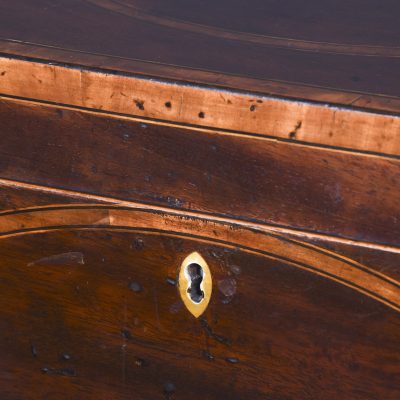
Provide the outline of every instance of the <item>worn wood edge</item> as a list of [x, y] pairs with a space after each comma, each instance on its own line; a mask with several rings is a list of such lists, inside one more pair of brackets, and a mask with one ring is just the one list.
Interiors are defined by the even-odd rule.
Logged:
[[246, 132], [238, 132], [214, 128], [197, 126], [186, 124], [180, 124], [167, 121], [158, 120], [124, 114], [120, 114], [108, 111], [97, 110], [62, 104], [5, 95], [0, 93], [0, 106], [2, 106], [1, 102], [9, 104], [23, 105], [29, 107], [45, 107], [51, 109], [59, 109], [73, 111], [93, 116], [121, 120], [149, 125], [155, 125], [186, 130], [188, 134], [197, 133], [203, 133], [217, 135], [222, 135], [234, 137], [250, 137], [254, 139], [271, 142], [278, 142], [285, 143], [285, 145], [306, 148], [314, 147], [320, 151], [332, 152], [340, 154], [346, 153], [370, 158], [391, 160], [391, 161], [400, 159], [400, 155], [395, 155], [335, 147], [331, 146], [304, 142], [297, 140], [289, 140], [281, 138], [254, 134]]
[[393, 155], [400, 155], [400, 142], [397, 137], [400, 132], [400, 116], [337, 107], [331, 105], [289, 100], [260, 95], [180, 83], [128, 75], [123, 75], [96, 70], [17, 59], [3, 56], [0, 60], [0, 94], [121, 114], [201, 127], [240, 132], [280, 139], [355, 150]]
[[[366, 248], [373, 250], [389, 252], [395, 254], [400, 254], [400, 247], [352, 239], [309, 231], [278, 226], [266, 223], [259, 223], [252, 221], [237, 219], [214, 213], [199, 212], [191, 210], [184, 210], [185, 215], [196, 217], [202, 217], [211, 221], [223, 221], [234, 224], [238, 224], [272, 233], [283, 234], [288, 234], [299, 239], [300, 241], [309, 240], [321, 240]], [[140, 202], [119, 199], [108, 196], [95, 195], [83, 192], [44, 186], [18, 181], [0, 178], [0, 191], [2, 186], [14, 188], [18, 190], [20, 188], [43, 193], [69, 197], [77, 200], [77, 204], [81, 201], [89, 202], [98, 205], [98, 203], [122, 206], [122, 207], [151, 209], [163, 212], [167, 212], [179, 214], [181, 210]], [[52, 207], [52, 205], [39, 206], [33, 205], [34, 206], [24, 208], [4, 210], [0, 212], [0, 217], [3, 215], [26, 211]], [[59, 203], [53, 206], [60, 207]], [[328, 249], [323, 251], [329, 252]]]
[[284, 261], [299, 268], [304, 269], [340, 283], [368, 296], [400, 312], [400, 282], [385, 275], [356, 262], [350, 262], [345, 258], [331, 252], [327, 252], [315, 245], [310, 245], [276, 234], [270, 233], [238, 224], [233, 224], [226, 221], [213, 221], [199, 217], [195, 217], [181, 213], [172, 213], [146, 208], [125, 208], [121, 206], [93, 205], [86, 205], [82, 206], [72, 205], [42, 208], [34, 210], [21, 210], [10, 213], [4, 213], [0, 215], [0, 239], [22, 235], [33, 234], [37, 232], [49, 232], [53, 230], [76, 229], [111, 229], [143, 231], [187, 237], [197, 240], [204, 240], [208, 242], [226, 245], [245, 251]]
[[257, 78], [194, 68], [129, 58], [106, 54], [92, 53], [74, 49], [64, 48], [48, 45], [8, 39], [0, 38], [0, 52], [10, 57], [19, 57], [36, 59], [46, 62], [52, 62], [56, 60], [60, 63], [73, 64], [88, 68], [101, 68], [110, 70], [115, 72], [136, 74], [140, 76], [156, 77], [168, 80], [176, 80], [217, 87], [265, 94], [273, 96], [357, 107], [363, 109], [381, 112], [396, 113], [400, 112], [400, 99], [399, 97], [353, 90], [343, 90], [322, 86], [278, 80]]

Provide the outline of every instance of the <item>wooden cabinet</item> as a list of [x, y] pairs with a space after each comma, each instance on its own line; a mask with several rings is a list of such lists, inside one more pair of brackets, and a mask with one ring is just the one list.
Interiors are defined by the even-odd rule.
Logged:
[[289, 0], [285, 11], [277, 2], [211, 2], [195, 3], [147, 1], [0, 1], [0, 399], [134, 399], [397, 400], [400, 395], [400, 128], [397, 48], [391, 38], [399, 28], [383, 5], [375, 15], [375, 2], [367, 0], [357, 18], [342, 5], [316, 2], [301, 9]]

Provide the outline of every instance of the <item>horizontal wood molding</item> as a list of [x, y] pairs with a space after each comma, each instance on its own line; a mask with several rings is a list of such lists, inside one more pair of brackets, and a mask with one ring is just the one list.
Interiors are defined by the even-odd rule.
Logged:
[[[0, 215], [40, 208], [59, 207], [68, 204], [76, 204], [80, 205], [85, 204], [99, 204], [129, 208], [135, 208], [146, 209], [179, 215], [181, 211], [165, 207], [108, 197], [79, 192], [51, 187], [48, 187], [0, 178]], [[336, 236], [321, 234], [316, 232], [298, 231], [289, 227], [285, 228], [272, 225], [244, 221], [232, 218], [190, 211], [185, 211], [185, 215], [197, 218], [199, 217], [210, 221], [234, 224], [238, 224], [251, 229], [255, 229], [273, 234], [288, 235], [289, 238], [310, 243], [320, 243], [320, 247], [329, 247], [330, 243], [333, 248], [343, 246], [353, 249], [356, 254], [368, 251], [388, 254], [396, 258], [400, 253], [400, 247], [343, 238]], [[8, 200], [7, 206], [4, 202]]]
[[347, 91], [328, 87], [283, 81], [230, 74], [223, 74], [213, 71], [201, 70], [180, 66], [156, 63], [154, 62], [81, 51], [16, 40], [6, 40], [0, 38], [0, 52], [8, 57], [15, 58], [19, 57], [33, 59], [51, 63], [55, 60], [61, 64], [77, 65], [87, 68], [101, 68], [115, 73], [132, 74], [169, 80], [209, 86], [214, 88], [235, 90], [291, 99], [327, 103], [344, 107], [349, 106], [377, 112], [400, 113], [400, 101], [398, 97], [359, 91]]
[[97, 70], [15, 59], [4, 56], [0, 58], [0, 92], [5, 95], [34, 99], [49, 102], [159, 120], [166, 120], [180, 124], [186, 124], [254, 134], [280, 139], [393, 155], [400, 155], [400, 144], [398, 137], [400, 130], [400, 116], [335, 107], [330, 105], [288, 100], [230, 90], [226, 90], [153, 79], [130, 75], [123, 75]]
[[383, 245], [398, 246], [399, 223], [397, 217], [399, 206], [397, 180], [400, 169], [400, 161], [393, 158], [310, 146], [293, 142], [282, 142], [259, 136], [200, 128], [182, 127], [170, 123], [148, 122], [137, 118], [112, 116], [96, 112], [40, 104], [27, 101], [2, 99], [0, 105], [2, 139], [0, 165], [0, 178], [106, 197], [216, 215], [272, 225], [282, 228], [310, 232]]
[[[298, 231], [288, 228], [281, 228], [265, 224], [252, 223], [231, 218], [195, 212], [184, 211], [184, 215], [188, 218], [207, 220], [211, 223], [226, 224], [265, 233], [271, 235], [277, 235], [310, 247], [334, 257], [338, 257], [350, 264], [363, 265], [396, 281], [400, 281], [400, 271], [398, 264], [400, 253], [400, 247], [388, 246], [360, 241], [351, 240], [333, 236], [323, 235], [313, 232]], [[112, 208], [118, 207], [145, 210], [162, 214], [175, 215], [177, 218], [182, 215], [181, 211], [163, 207], [128, 201], [122, 201], [118, 199], [47, 187], [20, 182], [0, 179], [0, 215], [9, 215], [49, 209], [59, 209], [65, 206], [72, 207], [81, 207], [85, 204], [92, 206], [107, 205]]]

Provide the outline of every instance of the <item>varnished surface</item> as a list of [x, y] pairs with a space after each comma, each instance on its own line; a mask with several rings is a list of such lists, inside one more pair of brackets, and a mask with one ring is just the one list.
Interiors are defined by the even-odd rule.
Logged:
[[242, 248], [246, 252], [270, 256], [275, 259], [288, 260], [290, 264], [328, 278], [350, 287], [363, 294], [373, 298], [400, 312], [400, 285], [398, 281], [367, 267], [320, 248], [308, 245], [302, 242], [288, 239], [284, 236], [262, 230], [252, 229], [223, 221], [210, 220], [195, 216], [176, 213], [162, 212], [148, 208], [128, 207], [130, 208], [90, 205], [82, 206], [78, 204], [73, 206], [62, 206], [44, 207], [37, 209], [30, 209], [1, 214], [1, 237], [9, 237], [34, 232], [56, 231], [65, 228], [108, 228], [155, 232], [159, 233], [166, 231], [173, 235], [182, 236], [191, 236], [200, 242], [221, 243], [233, 248]]
[[[117, 205], [79, 205], [86, 196], [32, 185], [20, 185], [4, 180], [0, 191], [4, 211], [0, 216], [0, 301], [1, 397], [8, 399], [92, 399], [104, 398], [127, 399], [221, 399], [321, 399], [397, 399], [400, 389], [397, 378], [399, 368], [400, 316], [399, 252], [372, 249], [361, 242], [359, 248], [315, 240], [315, 246], [302, 239], [277, 234], [266, 226], [256, 229], [251, 224], [224, 221], [211, 215], [197, 216], [176, 211]], [[193, 251], [201, 252], [211, 269], [214, 285], [210, 304], [201, 319], [196, 319], [184, 308], [175, 285], [179, 268], [184, 258]], [[87, 196], [86, 201], [100, 201], [101, 197]]]
[[124, 200], [135, 201], [232, 217], [238, 219], [315, 232], [357, 240], [398, 246], [400, 233], [398, 180], [400, 165], [397, 159], [315, 148], [291, 143], [283, 143], [247, 135], [230, 135], [211, 131], [203, 132], [129, 120], [124, 120], [64, 109], [3, 100], [0, 110], [0, 121], [3, 140], [1, 145], [0, 176], [8, 179]]
[[[33, 399], [96, 399], [387, 400], [400, 399], [400, 194], [400, 115], [398, 2], [390, 1], [275, 1], [89, 0], [0, 0], [0, 398], [6, 400]], [[180, 301], [186, 286], [177, 287], [182, 261], [197, 251], [210, 269], [210, 302], [197, 320]]]
[[[339, 256], [363, 265], [370, 269], [375, 270], [396, 280], [400, 279], [400, 269], [397, 262], [400, 250], [397, 246], [391, 246], [342, 238], [337, 236], [329, 236], [312, 231], [308, 232], [261, 223], [257, 224], [253, 222], [250, 225], [242, 222], [243, 226], [250, 226], [264, 232], [301, 242], [308, 243], [338, 254]], [[167, 213], [172, 211], [180, 213], [169, 208], [130, 201], [123, 201], [118, 199], [72, 191], [29, 184], [20, 182], [0, 179], [0, 196], [1, 212], [7, 214], [35, 209], [40, 210], [57, 206], [93, 204], [145, 209]], [[197, 212], [186, 212], [186, 215], [196, 218], [205, 218], [209, 221], [219, 221], [234, 224], [239, 222], [232, 218], [213, 215], [207, 215]]]
[[[233, 399], [282, 398], [311, 399], [397, 399], [399, 391], [398, 380], [399, 312], [354, 288], [301, 267], [293, 260], [301, 254], [293, 246], [267, 245], [268, 254], [248, 252], [243, 229], [176, 217], [176, 223], [166, 215], [147, 211], [145, 226], [165, 227], [156, 233], [126, 230], [128, 222], [140, 228], [140, 213], [131, 219], [127, 216], [135, 210], [115, 209], [114, 229], [110, 226], [90, 226], [96, 209], [104, 217], [106, 208], [89, 206], [80, 208], [58, 207], [40, 211], [5, 214], [0, 218], [9, 220], [2, 229], [24, 220], [28, 223], [23, 231], [1, 236], [0, 242], [2, 278], [0, 282], [2, 293], [9, 301], [0, 303], [3, 357], [1, 361], [3, 382], [0, 391], [6, 399], [45, 397], [51, 399], [88, 398], [149, 399], [220, 398], [226, 396]], [[182, 305], [174, 280], [184, 257], [194, 250], [204, 256], [213, 274], [215, 293], [205, 314], [200, 320], [194, 319]], [[329, 256], [316, 262], [342, 273], [338, 258]], [[199, 240], [205, 231], [225, 238], [225, 245]], [[251, 243], [262, 245], [263, 233], [252, 231], [260, 237]], [[35, 223], [43, 225], [41, 231], [31, 231]], [[63, 216], [63, 210], [68, 211], [75, 222]], [[58, 217], [62, 223], [55, 230], [53, 225]], [[166, 224], [156, 223], [159, 218], [166, 218]], [[186, 226], [188, 234], [178, 233]], [[309, 260], [318, 261], [311, 252]]]
[[374, 110], [382, 112], [398, 113], [400, 109], [400, 101], [398, 97], [364, 94], [336, 89], [312, 86], [301, 84], [288, 83], [281, 81], [263, 80], [255, 78], [232, 75], [223, 75], [217, 72], [190, 69], [162, 64], [153, 63], [137, 60], [129, 60], [121, 58], [110, 58], [104, 55], [76, 52], [72, 52], [68, 50], [31, 44], [17, 41], [11, 41], [0, 39], [0, 47], [5, 56], [18, 57], [27, 57], [53, 64], [56, 59], [59, 63], [75, 65], [87, 68], [99, 67], [117, 73], [133, 73], [144, 76], [154, 76], [169, 80], [187, 82], [225, 89], [231, 89], [261, 93], [267, 95], [285, 97], [293, 99], [301, 99]]
[[378, 114], [374, 112], [340, 108], [323, 104], [316, 104], [273, 98], [264, 95], [190, 85], [181, 83], [108, 73], [106, 69], [102, 71], [51, 64], [44, 62], [24, 60], [0, 56], [0, 82], [2, 93], [10, 96], [66, 105], [79, 108], [111, 113], [124, 117], [133, 116], [172, 123], [198, 126], [233, 132], [243, 132], [285, 140], [302, 142], [366, 152], [400, 155], [400, 144], [398, 138], [400, 130], [400, 116], [396, 115]]
[[[194, 70], [215, 73], [223, 77], [234, 76], [272, 82], [283, 82], [289, 85], [285, 94], [292, 97], [302, 97], [295, 85], [301, 85], [316, 89], [304, 94], [306, 98], [320, 100], [320, 88], [339, 91], [332, 101], [347, 104], [359, 101], [361, 107], [374, 107], [375, 101], [368, 100], [369, 95], [399, 97], [398, 77], [400, 52], [398, 42], [399, 30], [398, 25], [399, 5], [395, 0], [382, 2], [376, 0], [339, 2], [333, 1], [313, 1], [301, 5], [293, 1], [254, 1], [250, 6], [244, 1], [169, 2], [155, 1], [73, 0], [55, 1], [1, 0], [0, 5], [0, 39], [31, 43], [33, 47], [22, 50], [22, 54], [33, 56], [45, 46], [56, 62], [58, 48], [70, 53], [69, 57], [85, 59], [85, 55], [105, 56], [102, 62], [110, 69], [128, 68], [131, 72], [142, 72], [128, 66], [130, 61], [137, 60], [149, 63], [149, 71], [156, 64], [160, 66], [158, 76], [164, 75], [163, 65], [174, 66], [183, 80]], [[339, 100], [344, 92], [359, 94], [350, 101]], [[204, 83], [217, 84], [217, 79], [203, 77]], [[3, 51], [7, 49], [7, 42], [3, 42]], [[282, 88], [269, 91], [279, 93]], [[290, 85], [294, 85], [292, 94]]]

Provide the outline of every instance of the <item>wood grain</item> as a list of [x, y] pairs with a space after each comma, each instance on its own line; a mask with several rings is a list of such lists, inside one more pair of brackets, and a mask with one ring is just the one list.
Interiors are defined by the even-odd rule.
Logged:
[[106, 206], [74, 206], [53, 207], [0, 214], [1, 220], [1, 235], [7, 237], [20, 234], [24, 234], [34, 231], [44, 232], [48, 230], [67, 228], [111, 227], [141, 231], [165, 231], [178, 236], [193, 235], [196, 239], [201, 241], [206, 240], [210, 243], [221, 243], [234, 249], [238, 247], [242, 250], [261, 254], [286, 261], [300, 268], [306, 269], [339, 282], [372, 297], [393, 308], [400, 311], [400, 283], [386, 276], [359, 264], [332, 255], [322, 249], [291, 240], [275, 234], [270, 234], [252, 229], [241, 229], [239, 225], [231, 225], [190, 216], [153, 212], [148, 209], [126, 209], [119, 207], [110, 208]]
[[[212, 222], [220, 222], [234, 225], [238, 224], [270, 234], [284, 237], [308, 244], [313, 244], [346, 258], [357, 262], [397, 280], [400, 280], [400, 269], [398, 265], [398, 259], [400, 252], [400, 247], [384, 245], [357, 240], [353, 240], [311, 232], [300, 231], [289, 228], [283, 228], [263, 223], [247, 222], [225, 216], [223, 217], [186, 210], [185, 215], [196, 218], [202, 218]], [[90, 204], [117, 206], [127, 208], [146, 209], [163, 213], [174, 213], [178, 214], [182, 211], [172, 209], [168, 207], [156, 206], [130, 201], [95, 195], [91, 195], [73, 191], [53, 188], [2, 179], [0, 179], [0, 202], [9, 205], [12, 198], [12, 207], [0, 209], [3, 213], [18, 212], [35, 209], [58, 207], [68, 204], [73, 204], [77, 205]]]
[[0, 177], [44, 186], [124, 200], [195, 211], [273, 225], [280, 227], [393, 246], [399, 246], [399, 161], [395, 159], [324, 149], [319, 149], [294, 143], [282, 143], [263, 138], [206, 130], [196, 130], [90, 113], [3, 99], [0, 109], [0, 118], [2, 137], [0, 167]]
[[[316, 51], [326, 54], [342, 54], [372, 56], [381, 56], [395, 58], [400, 57], [400, 48], [388, 35], [382, 43], [383, 36], [382, 31], [372, 34], [371, 26], [359, 26], [363, 40], [368, 35], [370, 40], [379, 45], [354, 43], [355, 39], [354, 31], [347, 38], [341, 38], [343, 42], [337, 37], [338, 42], [330, 42], [331, 38], [322, 39], [325, 35], [333, 33], [339, 36], [341, 32], [329, 32], [326, 21], [316, 37], [316, 32], [306, 32], [300, 18], [296, 19], [292, 17], [291, 23], [297, 23], [302, 29], [285, 34], [294, 37], [282, 37], [277, 35], [274, 30], [283, 29], [277, 22], [281, 16], [270, 14], [279, 10], [270, 7], [267, 14], [260, 11], [257, 15], [250, 6], [250, 17], [248, 8], [236, 3], [226, 2], [225, 7], [231, 11], [229, 20], [222, 20], [207, 8], [203, 6], [179, 7], [183, 4], [178, 0], [167, 6], [161, 1], [150, 2], [146, 1], [112, 0], [85, 0], [91, 4], [131, 17], [136, 20], [143, 21], [181, 31], [200, 34], [216, 38], [280, 48], [289, 48], [293, 50], [310, 51]], [[289, 12], [296, 8], [296, 3], [294, 1], [285, 3]], [[299, 39], [302, 35], [313, 34], [314, 40]], [[335, 14], [330, 22], [339, 25], [340, 21]], [[209, 3], [209, 7], [214, 7], [221, 12], [221, 4], [213, 4]], [[355, 25], [359, 20], [361, 16], [358, 12], [356, 20], [350, 21]], [[392, 18], [392, 30], [397, 29]], [[364, 16], [373, 17], [364, 10]], [[262, 2], [258, 2], [257, 7], [263, 6]], [[247, 16], [240, 15], [239, 12], [247, 14]], [[265, 22], [269, 20], [270, 26]], [[335, 7], [336, 13], [339, 8]], [[298, 10], [304, 12], [303, 8]], [[346, 14], [341, 17], [348, 17]]]
[[399, 6], [395, 0], [388, 0], [383, 4], [375, 0], [350, 0], [340, 5], [330, 0], [319, 1], [313, 0], [302, 6], [293, 0], [284, 2], [255, 0], [249, 8], [241, 2], [227, 0], [196, 2], [173, 1], [168, 4], [155, 0], [142, 1], [136, 0], [123, 1], [97, 0], [61, 0], [55, 5], [45, 0], [38, 0], [34, 3], [28, 0], [20, 0], [13, 2], [2, 0], [0, 4], [0, 38], [87, 54], [99, 54], [108, 58], [110, 63], [118, 63], [117, 59], [140, 60], [155, 64], [217, 73], [222, 76], [234, 76], [309, 86], [336, 90], [346, 93], [356, 92], [360, 95], [384, 95], [398, 98], [399, 45], [395, 38], [399, 36], [397, 18]]
[[177, 81], [184, 83], [199, 84], [222, 89], [237, 90], [270, 96], [281, 97], [347, 106], [351, 106], [383, 112], [399, 113], [400, 107], [400, 98], [378, 94], [364, 94], [359, 92], [344, 91], [332, 88], [323, 87], [265, 79], [247, 76], [225, 75], [217, 72], [198, 70], [180, 66], [174, 66], [120, 57], [116, 58], [103, 55], [84, 52], [19, 41], [0, 39], [0, 51], [12, 58], [21, 57], [39, 60], [43, 62], [53, 63], [56, 59], [58, 63], [90, 68], [101, 68], [116, 72], [168, 80]]
[[[375, 257], [368, 257], [369, 247], [351, 247], [352, 253], [321, 241], [315, 246], [303, 240], [274, 232], [274, 228], [218, 218], [128, 203], [108, 205], [72, 204], [81, 201], [117, 201], [65, 191], [3, 181], [0, 196], [6, 192], [15, 209], [0, 213], [0, 326], [1, 376], [0, 396], [7, 399], [61, 399], [80, 398], [156, 399], [219, 398], [226, 396], [233, 399], [275, 398], [318, 399], [323, 391], [324, 399], [396, 399], [400, 389], [397, 383], [399, 334], [400, 279], [386, 270], [388, 265], [396, 269], [400, 255], [382, 251]], [[210, 304], [201, 320], [194, 319], [181, 303], [176, 284], [179, 267], [186, 256], [195, 250], [204, 256], [212, 271], [214, 286]], [[28, 204], [42, 206], [35, 208], [17, 209]], [[356, 261], [360, 256], [369, 266]]]
[[314, 237], [311, 235], [305, 235], [301, 234], [293, 235], [293, 233], [288, 232], [284, 233], [290, 238], [308, 243], [313, 244], [355, 261], [372, 268], [376, 268], [380, 272], [399, 281], [400, 275], [399, 253], [397, 248], [380, 248], [372, 246], [367, 246], [364, 244], [356, 241], [350, 242], [341, 241], [336, 238], [324, 237]]
[[[400, 399], [400, 214], [400, 92], [398, 83], [400, 64], [398, 1], [359, 0], [329, 1], [224, 0], [193, 2], [182, 0], [0, 0], [0, 398], [6, 400], [123, 399], [396, 400]], [[204, 309], [193, 309], [181, 265], [194, 260], [206, 270]]]
[[397, 139], [400, 129], [400, 117], [301, 102], [290, 101], [263, 96], [196, 86], [115, 74], [111, 74], [106, 71], [95, 71], [2, 57], [0, 61], [0, 71], [1, 93], [3, 94], [92, 109], [181, 123], [249, 133], [289, 140], [374, 152], [400, 155], [400, 146]]
[[[8, 399], [68, 399], [72, 398], [167, 399], [273, 398], [320, 399], [322, 392], [324, 399], [397, 399], [399, 391], [398, 379], [399, 313], [375, 300], [341, 284], [296, 267], [291, 262], [245, 252], [241, 249], [160, 234], [119, 231], [105, 229], [83, 230], [67, 229], [14, 236], [0, 239], [1, 293], [0, 307], [1, 323], [1, 396]], [[216, 283], [215, 293], [203, 318], [197, 321], [180, 304], [178, 291], [171, 283], [184, 257], [194, 249], [206, 257]], [[234, 296], [226, 296], [221, 289], [226, 280], [236, 283]], [[82, 262], [71, 262], [70, 252], [80, 253]], [[130, 290], [133, 282], [140, 291]]]

